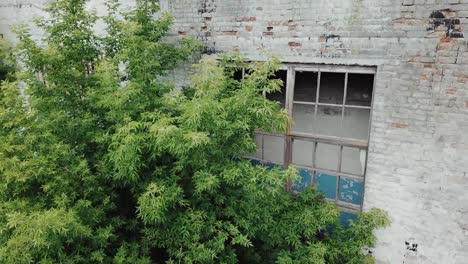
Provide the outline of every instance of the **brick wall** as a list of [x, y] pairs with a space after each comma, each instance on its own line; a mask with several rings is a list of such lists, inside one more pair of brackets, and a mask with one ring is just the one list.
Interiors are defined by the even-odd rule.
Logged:
[[468, 1], [406, 0], [318, 0], [314, 1], [300, 0], [181, 0], [167, 1], [163, 5], [177, 17], [173, 37], [196, 36], [206, 45], [205, 53], [215, 55], [220, 52], [238, 52], [253, 60], [263, 60], [271, 54], [278, 56], [285, 62], [300, 62], [378, 66], [374, 99], [364, 209], [377, 207], [389, 211], [392, 227], [377, 232], [379, 241], [374, 253], [379, 263], [466, 263], [468, 256], [468, 49], [465, 37], [468, 33]]
[[[220, 52], [239, 52], [252, 60], [263, 60], [273, 53], [285, 62], [319, 63], [355, 65], [374, 65], [378, 67], [374, 98], [364, 208], [378, 207], [389, 211], [392, 227], [377, 232], [379, 241], [374, 253], [378, 263], [466, 263], [468, 256], [468, 43], [468, 0], [232, 0], [162, 0], [161, 5], [176, 16], [171, 38], [180, 38], [189, 35], [195, 36], [205, 44], [204, 53], [214, 56]], [[15, 20], [28, 19], [34, 7], [5, 7], [2, 1], [0, 5], [0, 17], [13, 16]], [[178, 73], [175, 79], [181, 82], [187, 81], [186, 75]], [[6, 31], [4, 18], [0, 23], [0, 30]]]

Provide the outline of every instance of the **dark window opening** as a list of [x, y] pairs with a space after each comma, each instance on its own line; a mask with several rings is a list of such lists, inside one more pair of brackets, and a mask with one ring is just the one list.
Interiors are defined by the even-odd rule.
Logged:
[[278, 79], [282, 80], [282, 82], [281, 91], [276, 92], [272, 93], [266, 95], [266, 98], [272, 101], [276, 101], [280, 103], [283, 108], [285, 108], [286, 94], [287, 70], [278, 70], [275, 75], [270, 78], [273, 79]]
[[317, 89], [317, 84], [318, 72], [296, 72], [295, 84], [294, 95], [294, 101], [314, 102], [316, 101]]
[[346, 102], [347, 105], [367, 106], [371, 106], [372, 96], [373, 92], [374, 74], [348, 74], [348, 82]]
[[244, 69], [240, 68], [235, 70], [233, 75], [233, 79], [237, 81], [242, 81], [244, 78]]
[[320, 87], [319, 96], [319, 103], [336, 104], [343, 104], [345, 77], [346, 75], [343, 73], [338, 73], [322, 72], [321, 75]]

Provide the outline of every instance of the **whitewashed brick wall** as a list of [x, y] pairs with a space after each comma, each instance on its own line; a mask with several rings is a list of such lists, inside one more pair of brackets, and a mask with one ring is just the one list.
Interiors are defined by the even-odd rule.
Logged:
[[[374, 65], [378, 67], [375, 90], [364, 205], [365, 209], [376, 207], [388, 210], [393, 226], [377, 232], [379, 241], [374, 253], [378, 263], [392, 264], [397, 263], [461, 264], [468, 263], [468, 43], [468, 0], [237, 0], [162, 0], [161, 5], [176, 16], [171, 38], [180, 38], [189, 35], [197, 37], [206, 45], [205, 53], [215, 56], [220, 52], [238, 52], [252, 60], [262, 60], [273, 54], [285, 62], [294, 62], [357, 65]], [[43, 1], [2, 0], [0, 4], [0, 30], [6, 38], [13, 38], [5, 25], [12, 22], [31, 21], [31, 16], [41, 13], [37, 6]], [[440, 26], [430, 17], [442, 13], [445, 18]], [[182, 83], [188, 80], [187, 75], [179, 72], [176, 79]], [[102, 0], [91, 2], [91, 6], [101, 9]]]

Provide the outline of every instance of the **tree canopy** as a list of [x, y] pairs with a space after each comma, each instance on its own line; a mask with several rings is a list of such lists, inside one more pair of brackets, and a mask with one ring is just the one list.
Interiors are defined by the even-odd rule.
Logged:
[[[285, 182], [298, 180], [297, 170], [254, 166], [243, 155], [255, 151], [255, 130], [285, 131], [288, 116], [277, 103], [265, 99], [261, 94], [280, 91], [281, 81], [272, 78], [280, 65], [278, 60], [247, 64], [237, 56], [221, 56], [219, 60], [203, 59], [196, 64], [191, 86], [183, 90], [177, 89], [165, 77], [171, 69], [191, 58], [202, 46], [193, 38], [185, 38], [176, 43], [165, 40], [174, 17], [161, 11], [156, 0], [138, 0], [135, 9], [122, 13], [117, 0], [107, 0], [108, 16], [100, 18], [85, 8], [85, 0], [53, 0], [47, 10], [50, 18], [36, 21], [47, 34], [40, 44], [34, 41], [26, 27], [16, 27], [19, 42], [14, 52], [6, 46], [2, 46], [0, 74], [2, 78], [0, 100], [0, 263], [315, 263], [364, 263], [372, 259], [362, 248], [374, 246], [376, 240], [371, 231], [388, 224], [385, 213], [375, 209], [361, 215], [345, 229], [339, 221], [339, 209], [313, 187], [296, 195], [286, 191]], [[97, 35], [94, 28], [99, 19], [105, 22], [107, 35]], [[249, 68], [245, 80], [235, 80], [234, 72], [242, 67]], [[16, 57], [22, 66], [15, 66]]]

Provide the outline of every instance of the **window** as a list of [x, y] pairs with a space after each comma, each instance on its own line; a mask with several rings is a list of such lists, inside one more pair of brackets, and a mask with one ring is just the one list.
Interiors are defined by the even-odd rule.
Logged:
[[354, 211], [362, 209], [367, 158], [375, 68], [367, 67], [312, 65], [288, 65], [287, 70], [278, 71], [276, 78], [281, 78], [285, 84], [281, 92], [267, 95], [267, 99], [279, 101], [287, 110], [292, 119], [291, 130], [284, 134], [275, 134], [258, 132], [256, 140], [258, 148], [254, 158], [264, 163], [283, 165], [294, 164], [299, 170], [301, 181], [291, 184], [291, 190], [300, 191], [314, 185], [323, 192], [327, 199], [336, 203], [342, 208]]

